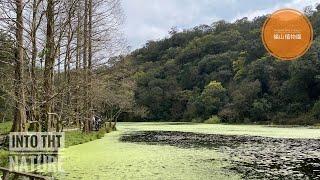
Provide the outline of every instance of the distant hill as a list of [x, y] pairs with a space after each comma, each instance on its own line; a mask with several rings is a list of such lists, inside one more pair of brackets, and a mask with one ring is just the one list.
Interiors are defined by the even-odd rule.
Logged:
[[148, 116], [142, 120], [152, 121], [156, 120], [179, 121], [202, 121], [214, 115], [218, 115], [223, 122], [234, 123], [269, 122], [284, 124], [312, 124], [320, 122], [320, 103], [319, 99], [320, 91], [320, 41], [319, 37], [320, 29], [320, 5], [317, 11], [308, 11], [309, 18], [313, 25], [315, 38], [313, 45], [307, 54], [295, 61], [286, 62], [275, 59], [268, 54], [263, 46], [260, 35], [262, 26], [267, 16], [258, 17], [251, 21], [246, 18], [240, 19], [233, 23], [222, 21], [216, 22], [211, 25], [202, 25], [182, 32], [170, 31], [171, 37], [157, 41], [150, 41], [144, 47], [133, 52], [128, 57], [132, 62], [132, 66], [136, 71], [134, 77], [136, 81], [135, 100], [138, 105], [148, 108]]

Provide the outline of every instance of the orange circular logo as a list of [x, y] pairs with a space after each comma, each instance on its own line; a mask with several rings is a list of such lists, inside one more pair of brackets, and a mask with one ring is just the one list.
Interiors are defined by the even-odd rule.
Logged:
[[313, 39], [313, 29], [311, 23], [305, 15], [299, 11], [292, 9], [282, 9], [273, 13], [266, 21], [262, 29], [262, 37], [263, 43], [266, 49], [275, 57], [282, 60], [293, 60], [298, 58], [305, 54], [311, 46]]

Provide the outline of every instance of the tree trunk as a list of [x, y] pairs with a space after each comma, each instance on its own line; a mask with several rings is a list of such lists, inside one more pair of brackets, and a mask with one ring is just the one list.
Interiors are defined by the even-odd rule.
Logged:
[[[88, 89], [87, 92], [88, 92], [87, 96], [88, 96], [87, 100], [88, 112], [89, 113], [88, 116], [90, 117], [90, 121], [89, 124], [92, 125], [92, 123], [91, 121], [94, 115], [93, 113], [92, 94], [92, 60], [93, 56], [92, 47], [92, 19], [93, 13], [92, 15], [93, 7], [92, 0], [89, 0], [88, 9], [89, 13], [88, 18], [89, 16], [89, 20], [88, 25], [89, 23], [88, 32], [88, 82], [87, 80], [88, 86], [87, 84]], [[90, 129], [94, 128], [90, 126]]]
[[84, 34], [83, 43], [83, 60], [84, 78], [84, 101], [85, 101], [84, 104], [84, 126], [83, 131], [85, 132], [89, 132], [90, 130], [90, 117], [88, 111], [89, 108], [87, 103], [88, 97], [88, 84], [87, 86], [88, 78], [88, 40], [88, 17], [88, 0], [85, 0], [84, 15], [84, 27], [83, 36]]
[[[76, 69], [75, 78], [76, 82], [79, 82], [80, 78], [79, 77], [80, 73], [79, 73], [81, 65], [81, 50], [82, 40], [81, 42], [82, 36], [81, 32], [82, 28], [82, 21], [81, 17], [82, 7], [80, 2], [79, 1], [77, 8], [77, 26], [76, 35], [77, 39], [76, 44]], [[75, 98], [75, 115], [77, 127], [79, 127], [79, 129], [81, 129], [81, 125], [80, 112], [79, 114], [80, 108], [80, 101], [81, 103], [79, 96], [80, 98], [79, 91], [77, 90], [74, 92], [76, 93]]]
[[26, 105], [25, 97], [24, 76], [24, 59], [23, 38], [23, 8], [24, 4], [23, 0], [16, 0], [16, 13], [17, 17], [16, 24], [16, 39], [17, 45], [16, 49], [15, 70], [15, 90], [16, 106], [12, 131], [17, 132], [23, 132], [27, 131], [27, 120], [25, 104]]
[[32, 46], [31, 59], [31, 82], [32, 80], [31, 87], [31, 95], [30, 120], [32, 121], [36, 121], [36, 109], [37, 93], [36, 88], [37, 84], [36, 79], [36, 71], [35, 73], [36, 65], [36, 60], [38, 52], [37, 49], [36, 37], [37, 33], [37, 22], [36, 24], [37, 18], [36, 19], [37, 13], [37, 8], [38, 10], [37, 0], [33, 0], [32, 20], [31, 33], [31, 42]]
[[[65, 59], [64, 64], [64, 82], [70, 85], [71, 81], [71, 75], [70, 70], [71, 58], [72, 53], [71, 52], [71, 45], [73, 37], [72, 27], [71, 20], [71, 11], [68, 16], [68, 20], [67, 39], [67, 43]], [[67, 122], [68, 126], [70, 124], [70, 120], [71, 121], [69, 108], [71, 107], [71, 87], [69, 86], [66, 88], [67, 92], [65, 96], [64, 94], [62, 101], [61, 101], [63, 105], [65, 101], [67, 111], [64, 112], [66, 112], [64, 117]]]
[[51, 99], [53, 92], [53, 76], [55, 56], [55, 52], [54, 33], [54, 0], [47, 0], [47, 10], [46, 14], [47, 18], [47, 22], [46, 43], [46, 49], [45, 60], [44, 81], [44, 101], [45, 101], [42, 114], [44, 122], [43, 127], [43, 131], [50, 131], [52, 127], [51, 126], [51, 120], [48, 113], [52, 113], [52, 108], [53, 104]]

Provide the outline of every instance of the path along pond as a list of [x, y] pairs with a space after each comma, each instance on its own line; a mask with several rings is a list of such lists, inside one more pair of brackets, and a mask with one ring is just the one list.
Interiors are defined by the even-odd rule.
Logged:
[[58, 179], [320, 179], [320, 129], [302, 128], [282, 128], [253, 125], [217, 125], [182, 123], [119, 123], [118, 131], [107, 134], [104, 138], [65, 149], [61, 155], [63, 172], [53, 174]]

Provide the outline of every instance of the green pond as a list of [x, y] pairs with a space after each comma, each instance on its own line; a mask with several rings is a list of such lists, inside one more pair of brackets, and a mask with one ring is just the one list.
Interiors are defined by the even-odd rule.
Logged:
[[130, 143], [118, 141], [121, 135], [138, 131], [176, 131], [212, 134], [241, 135], [289, 138], [305, 138], [316, 139], [320, 138], [320, 129], [298, 128], [284, 128], [270, 127], [255, 125], [221, 125], [177, 123], [119, 123], [117, 127], [118, 131], [106, 134], [104, 138], [87, 143], [70, 147], [63, 150], [61, 155], [63, 172], [53, 174], [58, 179], [154, 179], [241, 179], [241, 175], [225, 169], [229, 164], [225, 154], [213, 149], [201, 148], [182, 148], [166, 145], [151, 145], [140, 143]]

